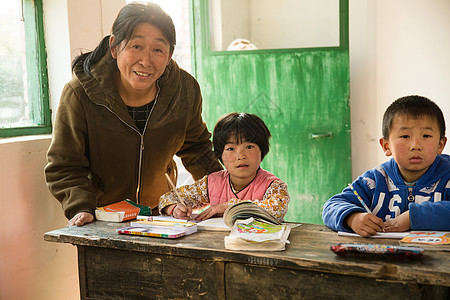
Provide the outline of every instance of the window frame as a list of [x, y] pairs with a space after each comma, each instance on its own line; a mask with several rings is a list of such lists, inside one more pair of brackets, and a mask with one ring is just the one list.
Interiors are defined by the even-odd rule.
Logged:
[[[39, 99], [39, 101], [34, 100], [30, 102], [32, 114], [30, 118], [39, 125], [22, 127], [0, 128], [0, 138], [5, 137], [9, 137], [42, 134], [47, 134], [52, 132], [51, 121], [51, 111], [49, 103], [48, 77], [44, 34], [43, 17], [43, 9], [42, 0], [22, 0], [22, 6], [24, 23], [27, 73], [28, 83], [27, 88], [30, 99]], [[32, 112], [38, 112], [35, 114]]]
[[[348, 19], [349, 11], [349, 5], [348, 0], [339, 0], [339, 45], [337, 46], [300, 47], [296, 48], [278, 48], [262, 49], [248, 50], [232, 51], [222, 50], [220, 51], [211, 49], [210, 31], [211, 33], [210, 12], [209, 1], [197, 0], [190, 0], [191, 24], [192, 29], [195, 25], [192, 23], [194, 2], [198, 3], [202, 18], [202, 27], [207, 28], [201, 32], [201, 38], [203, 46], [201, 50], [203, 55], [212, 56], [235, 55], [257, 53], [255, 54], [294, 52], [308, 52], [312, 50], [339, 50], [348, 51], [349, 47]], [[191, 32], [191, 43], [193, 44], [195, 37], [195, 33]], [[200, 51], [194, 48], [192, 56], [195, 57], [195, 51]], [[195, 75], [195, 63], [192, 68]]]

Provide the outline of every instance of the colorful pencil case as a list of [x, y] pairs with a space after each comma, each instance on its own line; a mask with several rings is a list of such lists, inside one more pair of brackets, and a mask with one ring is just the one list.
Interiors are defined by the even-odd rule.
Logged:
[[331, 251], [338, 255], [359, 254], [391, 255], [395, 255], [409, 257], [422, 257], [424, 253], [424, 249], [422, 247], [408, 246], [387, 245], [373, 244], [349, 243], [341, 243], [334, 245], [330, 246]]
[[142, 226], [126, 226], [128, 227], [123, 227], [116, 229], [116, 232], [120, 234], [146, 236], [151, 237], [168, 238], [172, 239], [181, 237], [186, 235], [186, 231], [180, 228], [153, 228]]

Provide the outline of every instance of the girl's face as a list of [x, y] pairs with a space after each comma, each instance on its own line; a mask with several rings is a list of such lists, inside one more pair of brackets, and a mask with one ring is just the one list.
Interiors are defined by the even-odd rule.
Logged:
[[[160, 30], [156, 27], [147, 23], [141, 23], [136, 26], [130, 39], [127, 44], [125, 41], [116, 46], [111, 49], [111, 54], [117, 61], [118, 68], [120, 72], [120, 81], [119, 83], [124, 90], [129, 93], [150, 93], [155, 87], [155, 82], [164, 72], [165, 68], [170, 61], [172, 54], [169, 43]], [[114, 43], [115, 37], [111, 35], [110, 44]]]
[[235, 189], [239, 191], [246, 187], [255, 177], [256, 173], [260, 166], [261, 160], [261, 152], [259, 147], [256, 143], [247, 142], [244, 138], [237, 145], [235, 136], [230, 136], [224, 148], [222, 155], [222, 161], [225, 167], [230, 174], [230, 179]]

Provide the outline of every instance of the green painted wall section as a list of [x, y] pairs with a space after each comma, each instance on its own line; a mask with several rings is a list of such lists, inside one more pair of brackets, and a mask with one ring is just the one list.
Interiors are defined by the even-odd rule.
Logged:
[[351, 180], [350, 131], [350, 119], [348, 102], [349, 92], [349, 71], [348, 50], [338, 48], [330, 50], [322, 49], [295, 51], [251, 51], [235, 53], [209, 53], [202, 50], [205, 42], [202, 38], [201, 23], [197, 21], [195, 29], [196, 76], [201, 86], [204, 101], [203, 108], [203, 116], [211, 132], [217, 120], [223, 114], [236, 111], [254, 113], [261, 117], [270, 129], [272, 135], [270, 151], [262, 163], [262, 167], [276, 175], [287, 183], [291, 199], [286, 220], [291, 221], [322, 224], [322, 206], [329, 197], [341, 191]]

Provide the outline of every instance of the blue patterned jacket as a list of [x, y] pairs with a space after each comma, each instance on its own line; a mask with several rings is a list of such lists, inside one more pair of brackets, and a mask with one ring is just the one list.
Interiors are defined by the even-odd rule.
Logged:
[[[397, 163], [392, 159], [373, 169], [366, 172], [355, 180], [352, 185], [373, 213], [385, 221], [396, 217], [409, 209], [412, 230], [450, 230], [450, 155], [443, 154], [437, 156], [433, 163], [421, 178], [417, 182], [414, 187], [408, 187], [404, 182], [399, 171]], [[322, 217], [325, 224], [333, 230], [349, 232], [353, 231], [345, 224], [346, 217], [353, 212], [366, 212], [349, 186], [343, 192], [332, 197], [324, 204]]]

